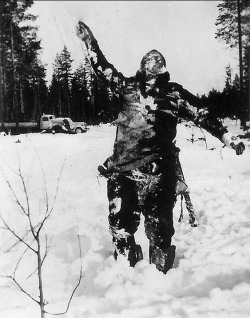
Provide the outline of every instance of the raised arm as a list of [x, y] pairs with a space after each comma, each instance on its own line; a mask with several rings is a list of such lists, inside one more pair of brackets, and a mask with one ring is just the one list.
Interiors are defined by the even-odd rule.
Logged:
[[159, 99], [163, 98], [167, 95], [169, 99], [173, 101], [173, 104], [178, 105], [178, 116], [184, 119], [191, 120], [198, 126], [205, 129], [220, 140], [227, 146], [234, 149], [237, 155], [242, 154], [245, 148], [244, 144], [235, 136], [230, 133], [223, 125], [219, 119], [211, 114], [206, 108], [202, 108], [202, 106], [199, 98], [194, 95], [187, 90], [183, 88], [179, 83], [169, 82], [161, 87], [159, 84]]
[[98, 43], [93, 34], [87, 25], [80, 21], [77, 26], [76, 32], [78, 37], [85, 43], [90, 60], [93, 69], [97, 76], [109, 85], [110, 89], [114, 92], [118, 90], [122, 84], [124, 78], [123, 74], [117, 71], [113, 65], [109, 63], [103, 54], [99, 47]]
[[180, 85], [178, 83], [176, 89], [178, 90], [180, 99], [178, 100], [179, 116], [182, 118], [190, 120], [194, 122], [198, 126], [205, 129], [213, 135], [222, 141], [223, 135], [228, 132], [227, 130], [218, 119], [218, 118], [214, 116], [205, 108], [203, 108], [199, 98], [191, 93]]
[[[237, 155], [241, 155], [245, 149], [245, 145], [238, 138], [228, 131], [226, 127], [224, 127], [221, 121], [205, 108], [201, 108], [200, 100], [189, 92], [187, 90], [183, 89], [181, 96], [183, 99], [180, 103], [180, 113], [185, 114], [187, 118], [191, 120], [198, 126], [205, 129], [227, 146], [234, 149]], [[190, 106], [194, 105], [195, 107]]]

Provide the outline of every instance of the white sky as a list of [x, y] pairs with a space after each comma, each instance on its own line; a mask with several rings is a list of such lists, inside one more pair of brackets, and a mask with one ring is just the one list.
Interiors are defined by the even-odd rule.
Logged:
[[237, 70], [237, 52], [227, 49], [223, 43], [219, 43], [215, 38], [215, 21], [218, 14], [217, 4], [222, 1], [36, 1], [32, 11], [39, 15], [38, 22], [40, 26], [39, 35], [42, 39], [43, 52], [42, 61], [48, 64], [48, 79], [50, 79], [52, 71], [51, 66], [55, 59], [56, 54], [61, 52], [65, 43], [74, 59], [73, 68], [77, 67], [82, 59], [83, 53], [82, 46], [75, 34], [75, 26], [80, 19], [89, 26], [99, 43], [101, 49], [108, 60], [120, 71], [126, 76], [134, 75], [139, 66], [141, 58], [151, 49], [157, 49], [165, 56], [172, 81], [178, 82], [193, 93], [206, 94], [214, 87], [219, 90], [223, 89], [225, 78], [225, 67], [229, 64]]

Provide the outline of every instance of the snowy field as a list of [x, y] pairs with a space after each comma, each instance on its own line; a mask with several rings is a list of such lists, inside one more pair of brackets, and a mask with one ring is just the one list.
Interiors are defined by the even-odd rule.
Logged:
[[[194, 127], [179, 126], [177, 145], [181, 148], [180, 157], [199, 223], [197, 229], [189, 226], [187, 213], [184, 207], [184, 220], [179, 224], [180, 206], [180, 197], [173, 212], [176, 232], [172, 242], [176, 247], [176, 257], [174, 267], [165, 275], [155, 269], [154, 265], [148, 264], [148, 243], [144, 233], [143, 220], [136, 235], [144, 253], [144, 259], [133, 268], [129, 267], [126, 260], [121, 257], [115, 262], [112, 255], [113, 251], [108, 226], [108, 202], [106, 196], [106, 180], [98, 175], [96, 167], [111, 154], [115, 133], [115, 127], [110, 125], [92, 126], [87, 133], [78, 135], [54, 134], [41, 134], [37, 133], [17, 136], [0, 136], [0, 213], [12, 229], [22, 237], [26, 234], [26, 223], [8, 183], [21, 204], [26, 207], [26, 203], [20, 174], [27, 188], [31, 216], [34, 222], [39, 222], [45, 210], [45, 198], [48, 194], [49, 207], [52, 207], [59, 177], [59, 185], [53, 211], [45, 226], [50, 246], [47, 257], [44, 262], [43, 275], [45, 299], [48, 303], [45, 309], [49, 312], [56, 313], [64, 311], [72, 291], [77, 283], [81, 264], [78, 240], [79, 234], [81, 245], [83, 276], [65, 318], [199, 318], [250, 318], [250, 139], [244, 139], [246, 150], [242, 156], [237, 156], [233, 150], [223, 147], [222, 143], [204, 131]], [[12, 275], [17, 266], [16, 278], [30, 295], [37, 296], [36, 261], [32, 253], [25, 253], [23, 258], [18, 262], [26, 247], [22, 244], [16, 244], [11, 233], [3, 229], [1, 224], [0, 235], [0, 318], [40, 318], [39, 306], [26, 295], [20, 291], [12, 281], [4, 276]], [[236, 122], [227, 120], [224, 124], [229, 126], [229, 130], [238, 134], [243, 134]], [[204, 137], [203, 132], [206, 137], [206, 143], [198, 138]], [[192, 135], [196, 141], [192, 143], [186, 139], [191, 139]]]

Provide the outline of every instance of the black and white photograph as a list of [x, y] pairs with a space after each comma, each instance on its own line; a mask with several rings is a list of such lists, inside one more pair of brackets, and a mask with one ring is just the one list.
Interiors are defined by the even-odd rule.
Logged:
[[0, 318], [47, 318], [51, 317], [86, 318], [248, 318], [250, 314], [250, 66], [250, 0], [191, 1], [82, 1], [0, 0]]

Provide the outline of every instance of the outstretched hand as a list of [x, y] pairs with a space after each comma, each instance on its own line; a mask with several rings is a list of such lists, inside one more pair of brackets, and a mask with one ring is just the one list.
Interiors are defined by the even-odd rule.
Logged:
[[81, 21], [79, 21], [77, 26], [76, 27], [76, 32], [77, 36], [85, 42], [90, 40], [91, 38], [91, 32], [87, 25], [85, 24]]
[[240, 143], [236, 144], [233, 142], [230, 144], [233, 149], [235, 150], [237, 155], [242, 155], [243, 151], [244, 153], [245, 147], [245, 146], [243, 142], [238, 142]]

